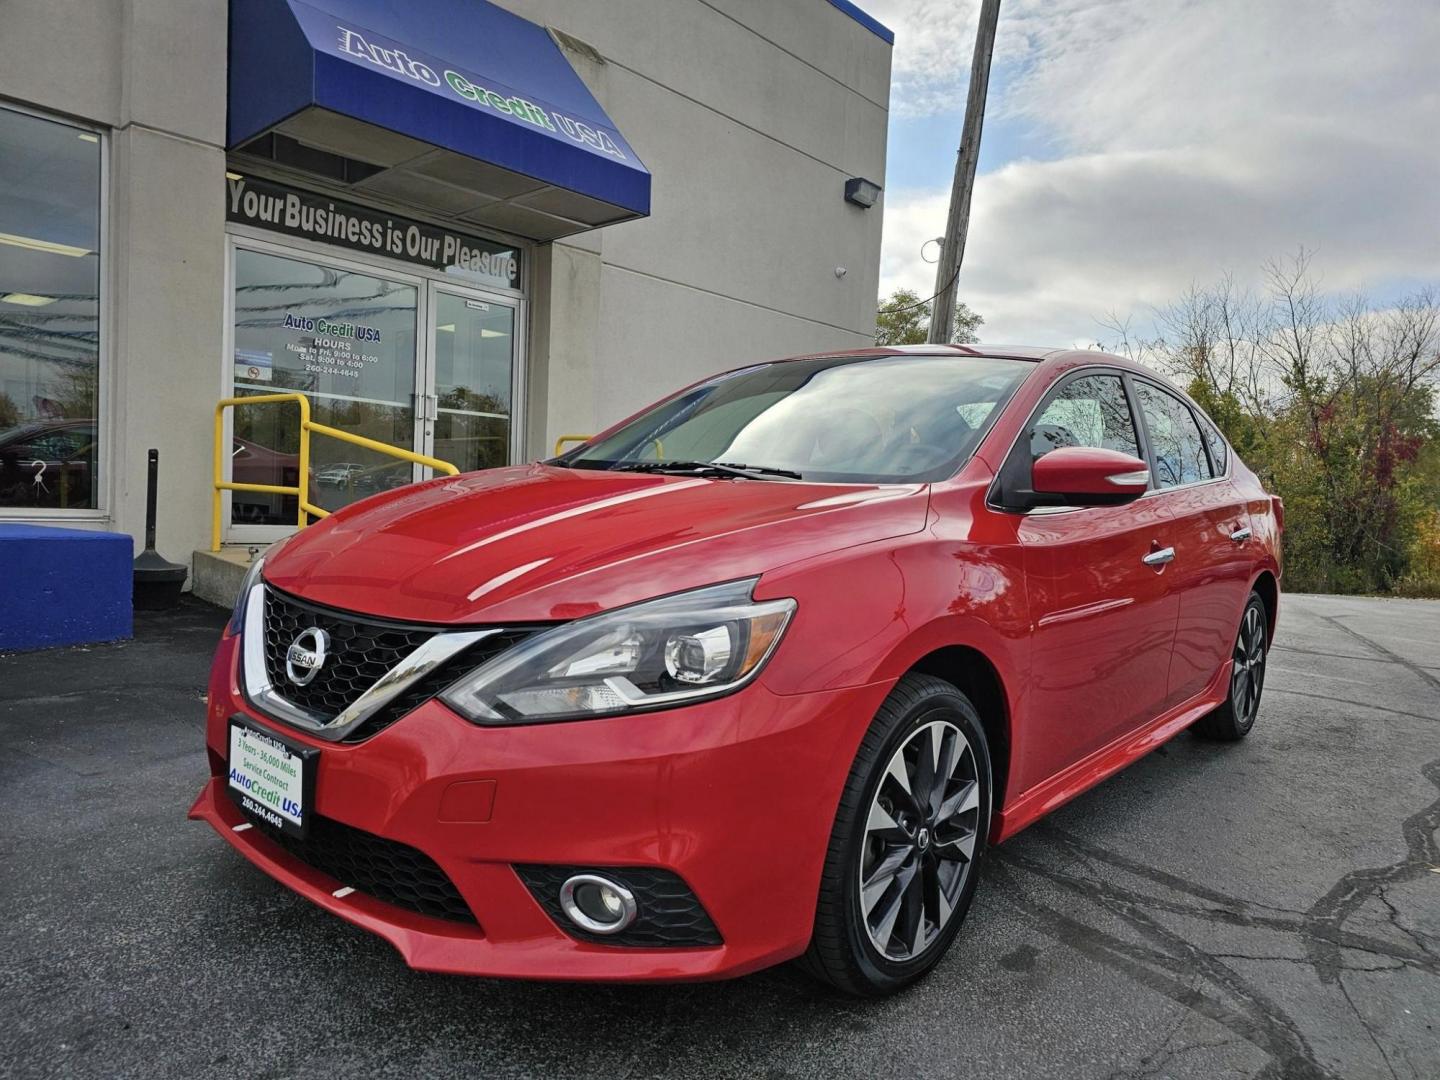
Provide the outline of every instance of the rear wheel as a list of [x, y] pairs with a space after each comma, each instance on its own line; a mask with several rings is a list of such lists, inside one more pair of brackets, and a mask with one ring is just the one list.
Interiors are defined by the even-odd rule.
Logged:
[[843, 793], [826, 858], [812, 942], [801, 963], [814, 975], [849, 993], [876, 996], [898, 990], [933, 969], [953, 941], [973, 897], [989, 827], [991, 803], [990, 759], [984, 732], [971, 701], [952, 685], [934, 677], [914, 674], [903, 677], [881, 706], [861, 745]]
[[1232, 653], [1233, 664], [1228, 699], [1217, 709], [1195, 724], [1194, 730], [1203, 737], [1227, 741], [1235, 741], [1245, 737], [1255, 722], [1263, 689], [1266, 661], [1268, 653], [1267, 616], [1263, 601], [1257, 593], [1251, 592], [1245, 608]]

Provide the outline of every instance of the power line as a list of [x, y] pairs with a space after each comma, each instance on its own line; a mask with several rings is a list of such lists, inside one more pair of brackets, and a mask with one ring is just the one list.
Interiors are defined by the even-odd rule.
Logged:
[[[896, 307], [882, 306], [881, 311], [888, 314], [908, 311], [931, 303], [941, 293], [937, 292], [930, 297], [917, 303]], [[948, 283], [941, 287], [942, 292], [953, 283], [959, 272], [958, 266]]]

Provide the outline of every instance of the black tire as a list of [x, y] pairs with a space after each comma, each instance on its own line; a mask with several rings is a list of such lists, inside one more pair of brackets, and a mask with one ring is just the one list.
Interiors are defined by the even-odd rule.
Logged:
[[[941, 960], [959, 930], [977, 886], [990, 824], [992, 793], [990, 756], [984, 730], [970, 700], [952, 684], [928, 675], [909, 674], [902, 677], [880, 707], [861, 744], [842, 793], [822, 875], [812, 942], [799, 962], [810, 974], [849, 994], [874, 997], [896, 992], [926, 974]], [[870, 880], [863, 894], [872, 904], [868, 920], [862, 905], [861, 877], [870, 867]], [[893, 758], [902, 770], [921, 769], [922, 773], [907, 772], [904, 786], [889, 769]], [[919, 752], [928, 745], [935, 751], [925, 778]], [[886, 827], [876, 828], [873, 808], [893, 815]], [[895, 945], [895, 957], [876, 944], [876, 933]], [[903, 859], [886, 879], [881, 864]], [[887, 925], [884, 916], [893, 902], [900, 910]], [[931, 795], [917, 799], [913, 792], [928, 789]], [[905, 852], [906, 837], [914, 850]]]
[[1253, 727], [1258, 711], [1263, 688], [1266, 662], [1268, 655], [1268, 615], [1262, 599], [1258, 593], [1251, 591], [1242, 615], [1232, 655], [1235, 665], [1232, 671], [1229, 694], [1222, 705], [1196, 723], [1192, 729], [1201, 737], [1222, 741], [1237, 741], [1245, 737]]

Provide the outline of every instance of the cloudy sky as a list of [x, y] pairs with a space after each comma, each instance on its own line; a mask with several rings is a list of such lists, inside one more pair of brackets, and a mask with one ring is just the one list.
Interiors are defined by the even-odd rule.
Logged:
[[[1166, 304], [1192, 283], [1209, 283], [1226, 272], [1253, 283], [1265, 259], [1312, 248], [1325, 289], [1366, 293], [1381, 303], [1423, 283], [1440, 283], [1440, 3], [1431, 0], [1003, 0], [960, 296], [986, 318], [983, 340], [1065, 344], [1107, 339], [1097, 320], [1114, 311], [1143, 329], [1152, 306]], [[921, 244], [943, 232], [980, 0], [860, 0], [864, 8], [896, 31], [881, 281], [882, 296], [901, 286], [933, 294], [935, 268], [921, 261]]]

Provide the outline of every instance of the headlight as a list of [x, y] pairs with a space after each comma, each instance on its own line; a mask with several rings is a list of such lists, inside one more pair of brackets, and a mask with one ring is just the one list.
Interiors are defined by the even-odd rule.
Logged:
[[576, 621], [539, 634], [490, 661], [443, 691], [441, 699], [465, 717], [479, 724], [533, 723], [611, 715], [689, 703], [733, 691], [754, 677], [774, 650], [796, 606], [794, 599], [752, 601], [753, 579], [672, 595]]
[[247, 571], [240, 587], [226, 632], [227, 637], [237, 635], [243, 630], [248, 599], [252, 588], [261, 582], [261, 572], [266, 556], [261, 556], [254, 561]]

